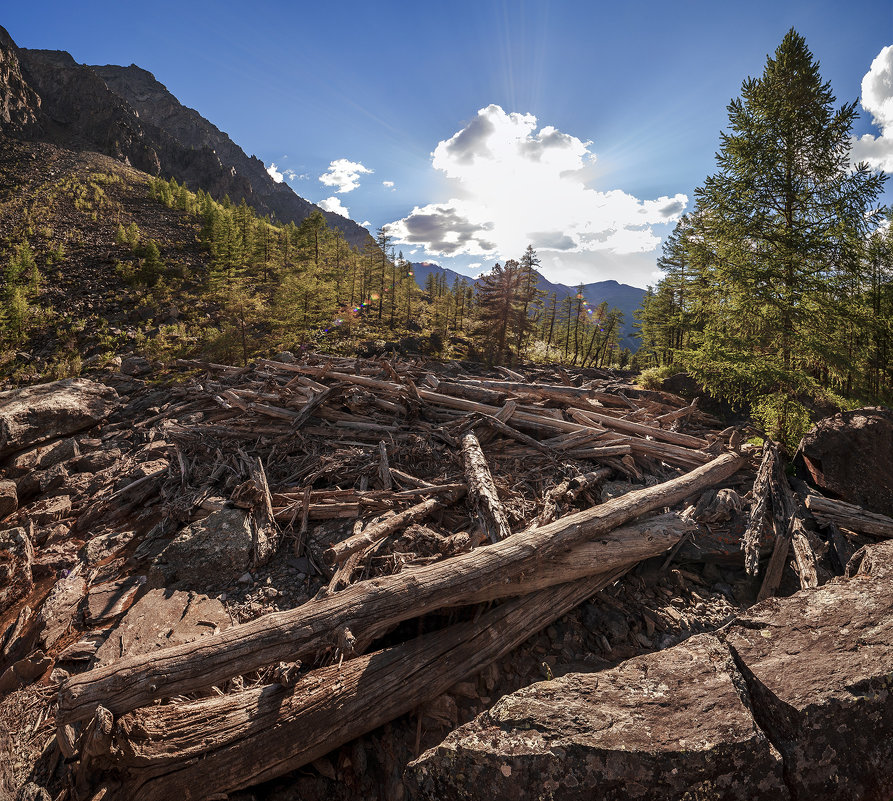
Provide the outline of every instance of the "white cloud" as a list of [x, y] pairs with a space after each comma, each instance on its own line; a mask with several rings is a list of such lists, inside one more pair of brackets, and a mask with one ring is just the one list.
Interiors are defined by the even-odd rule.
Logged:
[[596, 160], [588, 142], [548, 126], [537, 129], [537, 118], [531, 114], [506, 113], [498, 104], [482, 108], [468, 125], [437, 145], [432, 155], [432, 166], [453, 181], [455, 196], [445, 201], [414, 208], [407, 217], [390, 224], [390, 231], [400, 243], [421, 245], [431, 255], [519, 257], [529, 243], [537, 249], [544, 262], [560, 263], [559, 254], [619, 254], [651, 253], [661, 243], [652, 226], [676, 221], [689, 201], [684, 194], [644, 201], [620, 190], [602, 191], [587, 187], [586, 168]]
[[368, 220], [366, 220], [359, 224], [363, 226], [363, 227], [370, 228], [371, 224], [372, 223]]
[[336, 193], [345, 193], [355, 190], [359, 185], [359, 177], [363, 174], [370, 174], [374, 171], [357, 162], [353, 162], [346, 159], [338, 159], [331, 162], [326, 172], [318, 178], [323, 185], [336, 187]]
[[387, 181], [382, 181], [382, 185], [387, 188], [394, 188], [394, 184], [395, 185], [393, 181], [389, 181], [385, 180]]
[[326, 211], [335, 213], [347, 218], [349, 218], [349, 211], [346, 207], [342, 205], [341, 199], [334, 196], [331, 196], [316, 203], [316, 205]]
[[276, 165], [274, 161], [266, 170], [269, 175], [275, 182], [279, 183], [283, 182], [283, 173], [279, 172]]
[[866, 161], [874, 168], [893, 174], [893, 44], [882, 49], [872, 63], [868, 72], [863, 78], [861, 87], [862, 93], [861, 104], [864, 110], [870, 114], [874, 124], [880, 131], [880, 136], [876, 137], [866, 134], [853, 141], [852, 158], [854, 162]]

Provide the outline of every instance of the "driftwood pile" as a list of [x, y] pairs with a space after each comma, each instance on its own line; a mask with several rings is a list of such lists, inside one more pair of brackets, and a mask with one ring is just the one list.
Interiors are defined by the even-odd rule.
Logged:
[[[308, 357], [261, 361], [246, 368], [182, 361], [190, 378], [154, 392], [164, 403], [149, 407], [144, 401], [136, 418], [121, 419], [92, 443], [126, 433], [141, 444], [142, 462], [77, 504], [68, 535], [85, 538], [118, 522], [143, 533], [118, 545], [114, 538], [90, 575], [81, 568], [63, 571], [79, 602], [96, 574], [126, 560], [130, 574], [146, 573], [149, 587], [173, 584], [170, 561], [184, 529], [214, 520], [248, 531], [250, 569], [296, 559], [321, 579], [313, 594], [259, 616], [246, 613], [238, 625], [158, 651], [157, 648], [126, 650], [125, 639], [112, 632], [107, 643], [121, 640], [113, 659], [94, 660], [88, 671], [59, 674], [56, 723], [60, 751], [72, 770], [71, 798], [139, 799], [214, 798], [302, 767], [358, 736], [419, 707], [472, 676], [642, 562], [706, 539], [720, 558], [741, 559], [742, 537], [721, 523], [735, 517], [747, 503], [729, 484], [740, 469], [750, 467], [738, 429], [725, 428], [696, 404], [663, 392], [645, 392], [605, 372], [527, 368], [524, 375], [500, 368], [501, 378], [472, 365]], [[763, 592], [774, 593], [792, 543], [802, 586], [815, 586], [826, 578], [828, 544], [836, 541], [843, 564], [849, 544], [832, 523], [841, 519], [825, 498], [794, 497], [772, 443], [766, 444], [743, 541], [751, 573], [775, 542]], [[124, 588], [115, 605], [119, 615], [143, 593], [146, 579], [118, 578]], [[201, 590], [211, 596], [240, 578], [209, 567]], [[809, 511], [829, 523], [828, 543], [810, 531]], [[88, 655], [97, 649], [81, 639], [66, 652]]]

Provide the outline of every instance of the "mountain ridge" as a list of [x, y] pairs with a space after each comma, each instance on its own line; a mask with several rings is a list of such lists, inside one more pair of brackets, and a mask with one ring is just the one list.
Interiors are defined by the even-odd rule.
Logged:
[[9, 33], [0, 26], [0, 132], [27, 141], [46, 141], [57, 146], [101, 152], [152, 175], [175, 178], [194, 190], [203, 189], [219, 199], [227, 194], [236, 204], [243, 199], [261, 215], [271, 215], [282, 222], [300, 223], [316, 210], [354, 246], [362, 248], [373, 241], [368, 231], [353, 220], [324, 210], [296, 194], [287, 184], [274, 182], [260, 160], [245, 153], [234, 141], [198, 112], [181, 104], [150, 72], [139, 67], [95, 66], [80, 64], [66, 51], [18, 48]]

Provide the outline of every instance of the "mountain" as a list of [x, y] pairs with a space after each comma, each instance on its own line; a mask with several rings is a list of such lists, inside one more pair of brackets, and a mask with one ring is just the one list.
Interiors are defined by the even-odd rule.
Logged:
[[220, 200], [226, 194], [237, 204], [243, 199], [261, 215], [271, 215], [283, 222], [299, 223], [318, 209], [332, 227], [340, 229], [349, 243], [361, 248], [373, 240], [367, 230], [353, 221], [322, 209], [297, 195], [287, 184], [274, 182], [259, 159], [244, 152], [227, 135], [195, 111], [182, 105], [152, 74], [136, 66], [90, 66], [77, 63], [66, 51], [19, 49], [7, 32], [0, 26], [0, 132], [27, 141], [42, 141], [73, 150], [91, 150], [107, 155], [152, 175], [173, 177], [193, 190], [201, 188]]
[[[592, 308], [606, 301], [609, 308], [615, 307], [623, 313], [623, 324], [621, 328], [620, 345], [634, 351], [638, 349], [639, 343], [635, 335], [633, 314], [641, 305], [646, 290], [610, 280], [583, 284], [583, 297]], [[457, 278], [474, 283], [474, 279], [431, 262], [412, 262], [411, 267], [417, 284], [424, 289], [428, 276], [432, 273], [445, 276], [450, 287]], [[576, 296], [578, 288], [558, 283], [552, 283], [538, 272], [537, 288], [549, 295], [555, 293], [559, 303], [566, 298]]]

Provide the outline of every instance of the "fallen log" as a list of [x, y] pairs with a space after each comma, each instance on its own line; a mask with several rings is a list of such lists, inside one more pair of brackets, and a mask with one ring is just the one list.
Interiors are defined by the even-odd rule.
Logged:
[[[593, 411], [581, 411], [579, 416], [610, 429], [641, 436], [648, 436], [654, 439], [668, 443], [698, 450], [709, 447], [709, 443], [703, 439], [657, 427], [613, 417]], [[574, 412], [575, 419], [580, 419]]]
[[340, 563], [352, 554], [392, 534], [409, 525], [425, 518], [438, 509], [453, 503], [465, 494], [465, 487], [461, 485], [441, 499], [430, 498], [401, 512], [372, 525], [340, 542], [333, 545], [324, 552], [324, 557], [329, 564]]
[[483, 614], [477, 621], [458, 624], [395, 647], [311, 672], [289, 689], [275, 683], [228, 695], [184, 703], [140, 708], [109, 725], [109, 711], [100, 710], [101, 730], [110, 734], [90, 741], [90, 757], [80, 778], [93, 783], [108, 801], [166, 801], [172, 797], [188, 801], [217, 797], [276, 777], [314, 761], [339, 746], [406, 713], [487, 666], [609, 584], [626, 571], [620, 570], [557, 586], [507, 602]]
[[893, 519], [864, 509], [856, 505], [842, 501], [810, 494], [805, 499], [806, 506], [816, 519], [821, 523], [831, 523], [849, 530], [878, 537], [893, 538]]
[[216, 684], [239, 674], [282, 661], [294, 661], [315, 653], [328, 642], [332, 632], [347, 626], [368, 641], [397, 623], [447, 605], [460, 603], [489, 586], [500, 585], [535, 567], [546, 557], [569, 550], [577, 544], [601, 536], [650, 511], [672, 505], [734, 474], [746, 461], [736, 454], [724, 454], [710, 463], [664, 483], [631, 492], [610, 501], [560, 519], [529, 533], [517, 534], [486, 548], [480, 548], [441, 562], [381, 578], [357, 583], [328, 598], [310, 601], [296, 609], [273, 613], [198, 641], [147, 655], [138, 655], [68, 678], [60, 687], [60, 704], [57, 716], [62, 747], [71, 749], [67, 725], [90, 717], [99, 703], [118, 715], [160, 699]]
[[512, 534], [499, 498], [485, 457], [476, 436], [473, 432], [467, 432], [462, 439], [462, 451], [469, 499], [471, 503], [473, 519], [485, 536], [493, 543], [505, 539]]

